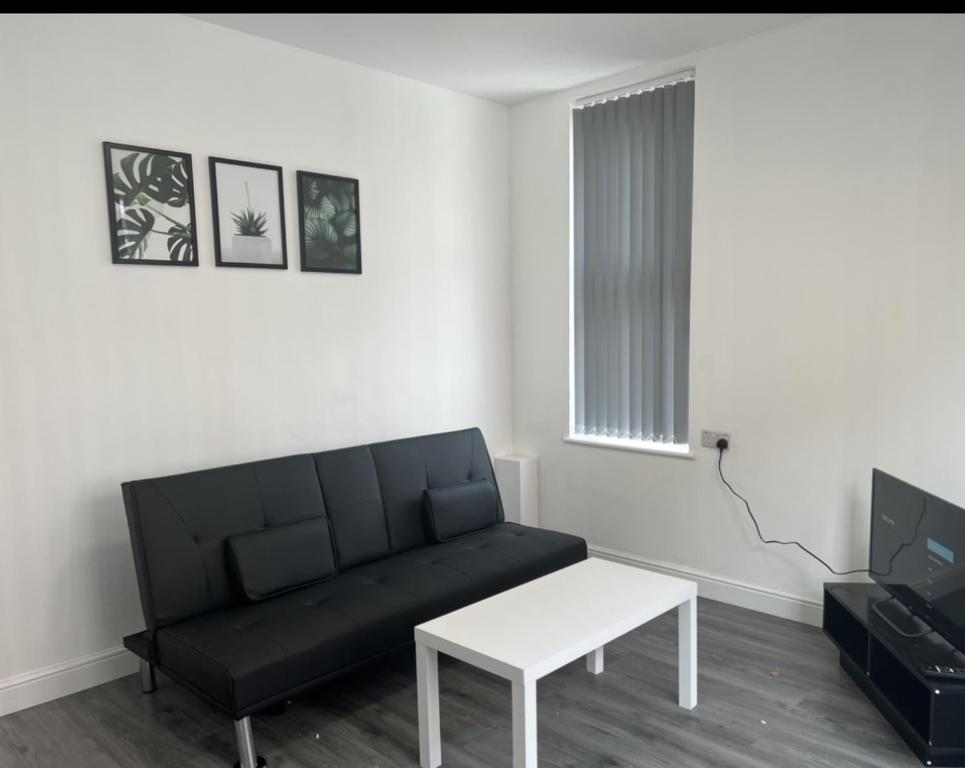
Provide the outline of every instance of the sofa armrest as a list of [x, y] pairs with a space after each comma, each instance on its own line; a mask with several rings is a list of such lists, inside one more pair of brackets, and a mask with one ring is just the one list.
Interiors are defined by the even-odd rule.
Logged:
[[154, 633], [149, 630], [144, 631], [127, 636], [123, 640], [123, 646], [139, 657], [147, 661], [153, 665], [157, 665], [157, 659], [156, 644], [154, 638]]

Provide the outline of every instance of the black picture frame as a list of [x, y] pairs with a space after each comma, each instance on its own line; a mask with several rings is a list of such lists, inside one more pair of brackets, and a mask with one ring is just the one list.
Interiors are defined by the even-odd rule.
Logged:
[[[355, 178], [298, 170], [296, 174], [301, 270], [307, 272], [315, 272], [349, 274], [362, 274], [361, 228], [359, 196], [359, 180]], [[337, 238], [341, 241], [345, 237], [344, 245], [339, 241], [337, 247], [344, 249], [354, 246], [354, 264], [347, 266], [335, 264], [327, 265], [316, 253], [310, 252], [306, 239], [306, 199], [305, 190], [306, 182], [318, 181], [324, 184], [345, 184], [351, 189], [351, 198], [354, 202], [355, 226], [354, 236], [346, 236], [341, 232], [336, 233]], [[347, 211], [341, 211], [336, 215], [342, 215]]]
[[[108, 218], [113, 264], [132, 264], [195, 267], [199, 264], [192, 157], [188, 153], [130, 144], [104, 141], [102, 145], [105, 165]], [[123, 257], [122, 250], [129, 252], [133, 246], [131, 236], [121, 236], [118, 231], [117, 206], [118, 202], [114, 183], [113, 154], [118, 151], [172, 158], [182, 161], [184, 166], [184, 179], [177, 179], [177, 186], [187, 195], [180, 207], [187, 207], [190, 221], [186, 224], [188, 234], [168, 232], [167, 248], [170, 255], [172, 246], [176, 252], [183, 252], [185, 245], [190, 244], [190, 259], [164, 259]], [[135, 247], [135, 251], [143, 254], [147, 247]], [[150, 232], [163, 233], [148, 227]], [[155, 223], [158, 218], [152, 213]], [[181, 222], [172, 221], [175, 225]]]
[[[288, 269], [283, 180], [283, 170], [281, 166], [209, 156], [209, 168], [216, 266], [271, 269]], [[245, 167], [275, 172], [278, 195], [281, 258], [281, 263], [254, 263], [223, 259], [221, 244], [221, 225], [219, 211], [219, 200], [217, 182], [217, 168], [219, 164]]]

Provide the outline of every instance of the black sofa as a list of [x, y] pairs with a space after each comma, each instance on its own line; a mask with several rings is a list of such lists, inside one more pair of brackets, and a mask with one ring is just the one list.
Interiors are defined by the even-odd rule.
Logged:
[[153, 692], [155, 667], [234, 718], [242, 768], [254, 768], [256, 762], [250, 716], [361, 663], [411, 643], [414, 625], [586, 558], [586, 543], [578, 537], [505, 522], [491, 463], [481, 431], [471, 429], [309, 454], [298, 455], [121, 484], [147, 630], [125, 638], [125, 646], [141, 658], [144, 692]]

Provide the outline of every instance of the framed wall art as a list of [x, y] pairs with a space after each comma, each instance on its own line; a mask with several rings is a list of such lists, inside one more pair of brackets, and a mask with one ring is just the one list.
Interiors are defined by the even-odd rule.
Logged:
[[191, 156], [184, 153], [104, 141], [103, 146], [107, 188], [112, 257], [114, 263], [197, 266], [198, 256]]
[[359, 209], [359, 184], [357, 179], [301, 171], [297, 171], [297, 181], [301, 259], [301, 269], [305, 271], [361, 274], [361, 253]]
[[216, 262], [217, 266], [228, 266], [287, 269], [287, 257], [282, 179], [282, 168], [277, 166], [211, 157], [209, 161]]

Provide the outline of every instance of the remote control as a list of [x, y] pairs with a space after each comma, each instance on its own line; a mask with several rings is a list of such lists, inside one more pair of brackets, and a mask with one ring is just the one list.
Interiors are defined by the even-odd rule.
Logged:
[[923, 665], [922, 669], [924, 676], [939, 678], [965, 680], [965, 667], [955, 667], [944, 665], [931, 664], [933, 665]]

